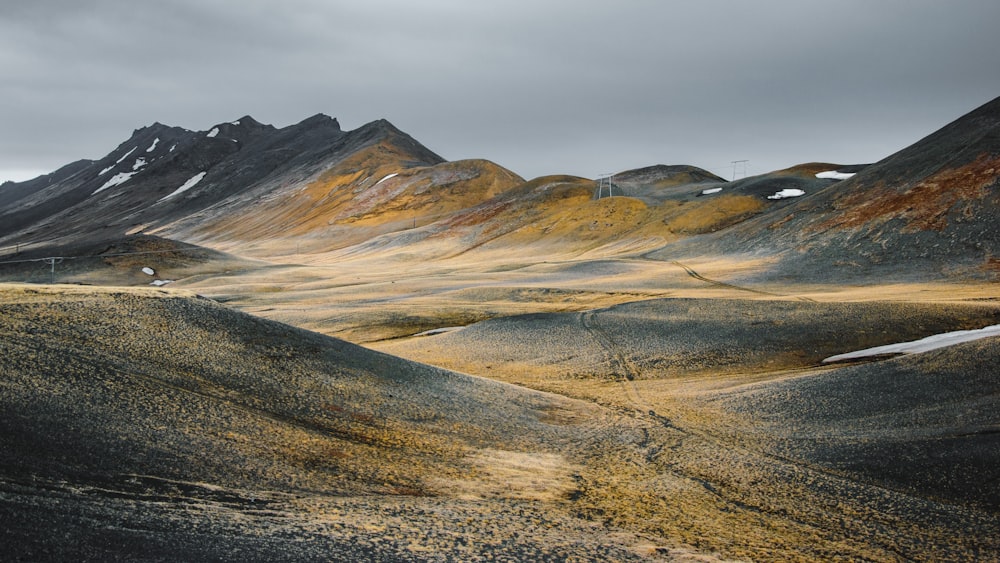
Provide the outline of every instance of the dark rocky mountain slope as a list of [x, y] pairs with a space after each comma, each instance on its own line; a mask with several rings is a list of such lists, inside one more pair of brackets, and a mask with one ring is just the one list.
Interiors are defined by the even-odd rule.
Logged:
[[373, 122], [353, 131], [342, 131], [336, 119], [319, 114], [282, 130], [258, 122], [249, 117], [216, 125], [208, 131], [195, 132], [158, 123], [136, 130], [130, 138], [98, 162], [78, 162], [50, 175], [20, 184], [7, 183], [0, 190], [0, 241], [28, 243], [35, 241], [53, 242], [86, 238], [104, 238], [165, 225], [225, 202], [229, 210], [254, 203], [283, 186], [302, 183], [365, 148], [381, 144], [394, 147], [401, 167], [434, 165], [444, 160], [384, 120]]
[[910, 146], [858, 172], [854, 176], [716, 234], [685, 241], [669, 253], [746, 253], [782, 256], [782, 263], [774, 275], [802, 279], [833, 279], [883, 277], [919, 279], [949, 277], [995, 278], [1000, 267], [1000, 150], [1000, 98], [997, 98]]

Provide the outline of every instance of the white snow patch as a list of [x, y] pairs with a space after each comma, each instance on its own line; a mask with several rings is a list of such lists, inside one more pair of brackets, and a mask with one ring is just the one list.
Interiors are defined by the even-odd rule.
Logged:
[[190, 178], [186, 182], [173, 192], [162, 198], [158, 201], [163, 201], [180, 194], [190, 189], [199, 183], [203, 179], [207, 172], [203, 171]]
[[116, 161], [116, 164], [118, 164], [125, 160], [131, 153], [135, 151], [138, 147], [134, 147], [126, 153]]
[[91, 195], [95, 195], [100, 192], [117, 185], [123, 184], [134, 176], [138, 172], [134, 171], [132, 172], [118, 173], [110, 179], [103, 185], [92, 193]]
[[230, 123], [232, 124], [230, 125], [239, 126], [241, 122], [238, 120]]
[[136, 171], [143, 167], [147, 164], [147, 162], [144, 157], [141, 157], [137, 158], [132, 168], [134, 172], [135, 171]]
[[102, 170], [98, 175], [102, 175], [108, 172], [127, 158], [131, 153], [135, 151], [138, 147], [134, 147], [126, 153], [121, 157], [112, 165]]
[[461, 330], [466, 327], [460, 326], [454, 326], [452, 327], [443, 327], [429, 330], [413, 335], [416, 337], [421, 337], [434, 335], [446, 333]]
[[170, 148], [168, 152], [173, 152], [177, 146], [175, 142]]
[[392, 173], [385, 176], [377, 182], [376, 182], [375, 186], [376, 186], [385, 181], [398, 175], [398, 173]]
[[210, 138], [216, 137], [219, 133], [219, 129], [216, 127], [211, 130], [206, 136]]
[[845, 180], [855, 175], [855, 173], [846, 173], [834, 171], [826, 171], [815, 174], [815, 178], [826, 179]]
[[715, 188], [712, 188], [706, 189], [701, 192], [701, 195], [709, 195], [721, 192], [723, 188], [719, 187]]
[[787, 198], [797, 197], [805, 195], [804, 191], [800, 189], [788, 188], [789, 189], [784, 189], [768, 197], [768, 199], [777, 200]]
[[882, 355], [893, 354], [908, 354], [925, 352], [952, 345], [976, 340], [992, 336], [1000, 336], [1000, 325], [991, 325], [981, 329], [956, 331], [934, 335], [918, 340], [870, 348], [858, 351], [832, 356], [823, 360], [824, 363]]
[[155, 275], [155, 270], [149, 267], [144, 267], [140, 270], [145, 274], [150, 275], [150, 276]]
[[153, 152], [155, 149], [160, 140], [157, 136], [152, 143], [146, 150], [147, 153]]
[[174, 282], [176, 280], [155, 280], [150, 283], [150, 285], [158, 287], [160, 287]]

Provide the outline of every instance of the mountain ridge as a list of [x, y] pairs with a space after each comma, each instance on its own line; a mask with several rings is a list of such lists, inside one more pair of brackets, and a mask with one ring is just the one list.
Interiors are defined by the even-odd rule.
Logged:
[[[157, 123], [134, 130], [133, 135], [101, 159], [81, 162], [61, 169], [73, 174], [54, 173], [25, 183], [4, 185], [0, 192], [0, 201], [6, 204], [0, 211], [0, 238], [12, 239], [80, 237], [92, 232], [105, 237], [114, 232], [122, 233], [144, 223], [144, 217], [153, 217], [155, 222], [168, 223], [249, 191], [277, 174], [279, 183], [291, 177], [303, 181], [363, 147], [381, 142], [395, 143], [409, 165], [440, 163], [444, 160], [387, 122], [376, 121], [349, 132], [342, 131], [337, 119], [319, 113], [280, 130], [247, 117], [215, 125], [208, 130], [196, 132]], [[151, 213], [150, 207], [160, 206]]]
[[[344, 132], [335, 118], [319, 113], [280, 130], [247, 116], [197, 132], [156, 123], [139, 129], [101, 160], [77, 162], [32, 181], [0, 186], [0, 244], [67, 240], [87, 235], [99, 239], [140, 232], [201, 244], [252, 247], [265, 238], [294, 239], [310, 253], [410, 245], [414, 254], [453, 255], [476, 249], [521, 246], [542, 257], [549, 251], [563, 256], [643, 251], [650, 257], [720, 255], [774, 256], [780, 263], [771, 274], [789, 279], [906, 276], [909, 263], [922, 262], [920, 276], [993, 278], [1000, 275], [1000, 234], [991, 226], [1000, 220], [996, 186], [1000, 173], [1000, 101], [998, 97], [873, 165], [812, 163], [730, 181], [693, 166], [660, 164], [624, 171], [596, 180], [525, 179], [488, 160], [447, 161], [383, 118]], [[447, 238], [456, 246], [450, 251], [441, 245]]]

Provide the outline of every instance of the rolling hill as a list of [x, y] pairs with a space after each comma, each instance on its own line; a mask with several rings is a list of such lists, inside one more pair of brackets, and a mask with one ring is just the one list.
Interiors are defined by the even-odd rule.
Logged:
[[[0, 407], [4, 459], [0, 466], [0, 530], [5, 558], [39, 560], [139, 558], [205, 560], [413, 559], [431, 551], [463, 558], [491, 553], [502, 558], [605, 557], [635, 561], [637, 537], [598, 532], [563, 507], [568, 498], [589, 496], [580, 490], [588, 473], [581, 464], [580, 445], [604, 442], [600, 411], [592, 405], [409, 362], [303, 330], [242, 314], [203, 298], [155, 289], [100, 289], [27, 286], [0, 287]], [[399, 524], [393, 532], [384, 528], [391, 520]]]

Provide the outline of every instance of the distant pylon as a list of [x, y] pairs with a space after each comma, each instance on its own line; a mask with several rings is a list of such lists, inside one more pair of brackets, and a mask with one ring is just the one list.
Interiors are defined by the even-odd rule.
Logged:
[[50, 284], [54, 284], [55, 278], [55, 265], [63, 262], [63, 257], [47, 257], [42, 259], [44, 264], [50, 265]]
[[733, 169], [733, 180], [737, 179], [736, 178], [737, 165], [742, 163], [742, 177], [746, 177], [746, 167], [749, 160], [743, 159], [745, 160], [736, 160], [732, 161]]
[[599, 179], [598, 194], [597, 199], [600, 199], [602, 194], [604, 181], [606, 178], [608, 185], [608, 189], [609, 197], [613, 197], [612, 190], [612, 180], [615, 173], [606, 173], [599, 175]]

